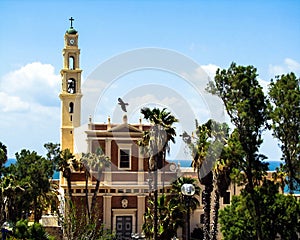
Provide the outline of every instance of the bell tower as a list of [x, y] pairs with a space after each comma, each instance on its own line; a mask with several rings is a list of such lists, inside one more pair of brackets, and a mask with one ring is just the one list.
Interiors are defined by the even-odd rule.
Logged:
[[78, 33], [73, 27], [73, 22], [74, 20], [71, 16], [70, 21], [70, 28], [66, 32], [64, 36], [64, 47], [62, 51], [63, 59], [63, 67], [60, 72], [62, 82], [60, 95], [59, 95], [61, 102], [61, 150], [68, 148], [74, 154], [74, 128], [78, 127], [80, 126], [81, 100], [82, 95], [81, 92], [81, 75], [82, 71], [79, 64], [80, 49], [78, 47]]

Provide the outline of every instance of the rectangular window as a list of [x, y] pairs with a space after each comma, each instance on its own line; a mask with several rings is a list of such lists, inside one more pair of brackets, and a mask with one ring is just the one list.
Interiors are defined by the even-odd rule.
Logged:
[[130, 149], [120, 149], [119, 156], [119, 168], [130, 169]]
[[230, 204], [230, 192], [226, 192], [223, 198], [223, 204]]

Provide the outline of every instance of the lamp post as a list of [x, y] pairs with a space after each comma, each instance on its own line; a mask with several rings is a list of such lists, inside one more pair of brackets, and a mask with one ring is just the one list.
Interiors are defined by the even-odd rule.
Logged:
[[195, 193], [195, 186], [192, 184], [188, 184], [186, 183], [182, 185], [181, 190], [181, 191], [184, 196], [185, 201], [186, 199], [187, 213], [187, 217], [186, 215], [187, 220], [186, 235], [187, 235], [186, 238], [188, 240], [190, 240], [190, 202], [191, 198]]

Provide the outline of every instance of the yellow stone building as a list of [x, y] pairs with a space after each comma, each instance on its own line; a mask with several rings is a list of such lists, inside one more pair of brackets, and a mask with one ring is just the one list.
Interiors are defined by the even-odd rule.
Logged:
[[[106, 227], [116, 232], [118, 239], [130, 239], [132, 233], [142, 233], [143, 215], [146, 208], [149, 187], [148, 162], [141, 153], [136, 141], [141, 139], [143, 131], [149, 129], [150, 125], [142, 124], [141, 120], [136, 124], [128, 124], [126, 114], [120, 123], [111, 123], [109, 117], [107, 123], [99, 123], [93, 122], [91, 118], [85, 131], [88, 152], [95, 152], [99, 146], [103, 151], [111, 160], [111, 166], [105, 170], [100, 180], [100, 188], [97, 194], [97, 209], [99, 217]], [[62, 52], [63, 58], [63, 67], [61, 70], [61, 92], [59, 96], [61, 101], [61, 150], [70, 149], [72, 153], [76, 154], [75, 143], [75, 129], [81, 125], [80, 121], [81, 115], [81, 97], [82, 99], [81, 87], [80, 50], [78, 44], [78, 32], [73, 28], [72, 23], [73, 19], [71, 17], [71, 26], [66, 32], [64, 36], [64, 47]], [[73, 171], [71, 175], [73, 201], [78, 206], [82, 206], [86, 194], [85, 185], [85, 176], [83, 171]], [[172, 171], [173, 165], [165, 164], [167, 167], [160, 171], [159, 176], [159, 185], [162, 185], [162, 180], [167, 186], [172, 179], [176, 178], [176, 172]], [[90, 204], [93, 195], [96, 182], [95, 175], [92, 175], [89, 181], [88, 192], [89, 202]], [[67, 183], [61, 173], [60, 178], [60, 185], [67, 198]], [[164, 172], [163, 178], [161, 173]]]
[[[107, 123], [100, 123], [94, 122], [91, 117], [85, 132], [88, 152], [95, 152], [98, 147], [101, 147], [104, 152], [111, 160], [111, 167], [107, 168], [101, 178], [99, 191], [97, 194], [97, 205], [100, 217], [105, 226], [116, 232], [119, 239], [130, 239], [131, 233], [142, 233], [143, 215], [147, 205], [147, 198], [149, 194], [149, 187], [148, 162], [141, 153], [136, 143], [142, 136], [143, 131], [149, 129], [150, 125], [142, 124], [141, 120], [136, 124], [132, 124], [128, 123], [126, 115], [120, 121], [120, 123], [111, 123], [110, 118], [107, 119]], [[73, 18], [70, 18], [71, 25], [64, 35], [64, 47], [62, 52], [63, 58], [63, 67], [61, 70], [61, 91], [59, 97], [61, 101], [61, 139], [60, 141], [62, 149], [70, 149], [72, 153], [76, 154], [75, 143], [75, 136], [74, 132], [76, 128], [81, 126], [81, 100], [82, 96], [81, 87], [80, 51], [79, 46], [79, 35], [72, 25]], [[173, 163], [169, 164], [165, 163], [163, 167], [158, 171], [158, 185], [161, 193], [162, 186], [166, 186], [165, 192], [169, 191], [170, 183], [179, 176], [188, 176], [197, 179], [197, 175], [191, 167], [181, 167]], [[85, 180], [84, 173], [73, 171], [71, 176], [73, 201], [79, 205], [84, 201], [85, 195]], [[200, 207], [191, 214], [191, 231], [203, 223], [203, 206], [200, 198]], [[231, 185], [225, 197], [220, 202], [221, 208], [230, 203], [232, 195], [239, 194], [240, 190], [237, 186]], [[90, 202], [93, 194], [96, 182], [94, 175], [89, 179], [88, 194]], [[67, 198], [67, 183], [61, 173], [60, 178], [60, 186]], [[180, 229], [177, 235], [181, 239], [182, 233]], [[205, 189], [200, 184], [201, 189]]]

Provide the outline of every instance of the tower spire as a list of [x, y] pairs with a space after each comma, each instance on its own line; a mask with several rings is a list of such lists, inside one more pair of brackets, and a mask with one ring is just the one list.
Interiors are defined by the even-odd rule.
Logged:
[[69, 20], [70, 20], [71, 28], [73, 28], [73, 22], [74, 20], [72, 16]]

